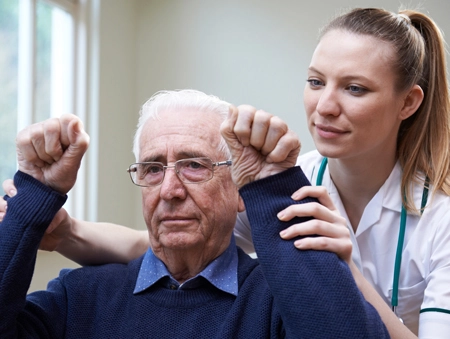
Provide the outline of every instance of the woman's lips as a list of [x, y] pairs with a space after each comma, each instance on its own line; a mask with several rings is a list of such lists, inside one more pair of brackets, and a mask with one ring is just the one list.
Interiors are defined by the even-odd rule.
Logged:
[[315, 127], [317, 132], [320, 137], [327, 139], [331, 139], [339, 137], [347, 133], [346, 131], [330, 126], [315, 124]]

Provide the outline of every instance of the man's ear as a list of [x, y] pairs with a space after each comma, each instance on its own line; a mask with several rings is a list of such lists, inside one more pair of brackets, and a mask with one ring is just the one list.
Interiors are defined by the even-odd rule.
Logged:
[[243, 200], [241, 196], [239, 196], [238, 207], [238, 212], [242, 212], [245, 211], [245, 205]]
[[424, 95], [422, 88], [418, 85], [416, 83], [407, 94], [404, 100], [403, 106], [400, 113], [399, 117], [401, 120], [405, 120], [414, 114], [417, 110], [423, 101]]

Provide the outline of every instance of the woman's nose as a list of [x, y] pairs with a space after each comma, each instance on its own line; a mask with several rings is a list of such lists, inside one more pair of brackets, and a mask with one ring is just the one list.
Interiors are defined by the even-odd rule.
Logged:
[[330, 87], [325, 87], [321, 92], [319, 99], [317, 103], [316, 110], [320, 115], [332, 115], [336, 116], [340, 114], [339, 94], [338, 94], [337, 90]]

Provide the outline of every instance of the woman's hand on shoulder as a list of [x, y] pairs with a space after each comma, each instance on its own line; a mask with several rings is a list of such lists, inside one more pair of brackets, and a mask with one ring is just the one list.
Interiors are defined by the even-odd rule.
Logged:
[[[16, 189], [13, 183], [13, 179], [6, 179], [2, 184], [3, 189], [5, 193], [5, 194], [11, 197], [15, 195], [16, 193]], [[0, 222], [2, 222], [7, 210], [7, 204], [6, 200], [4, 200], [3, 196], [0, 196]]]
[[318, 199], [320, 203], [316, 203], [294, 204], [279, 212], [278, 218], [283, 221], [288, 221], [296, 217], [314, 217], [310, 220], [302, 223], [292, 225], [280, 233], [281, 237], [286, 240], [292, 239], [299, 236], [304, 237], [294, 242], [295, 247], [301, 250], [322, 250], [336, 253], [341, 259], [350, 264], [352, 255], [352, 243], [346, 219], [342, 217], [334, 205], [326, 189], [322, 186], [306, 186], [301, 188], [292, 195], [293, 200], [301, 200], [307, 197], [313, 197]]

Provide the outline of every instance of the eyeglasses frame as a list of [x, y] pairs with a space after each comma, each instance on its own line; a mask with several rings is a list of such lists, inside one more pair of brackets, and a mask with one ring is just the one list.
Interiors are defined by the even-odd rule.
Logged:
[[[176, 161], [171, 165], [165, 165], [160, 162], [139, 162], [131, 164], [127, 170], [130, 176], [130, 178], [133, 184], [140, 187], [154, 187], [159, 185], [163, 182], [165, 177], [166, 169], [170, 168], [174, 169], [177, 176], [181, 182], [188, 184], [198, 184], [206, 182], [212, 179], [214, 176], [215, 167], [224, 166], [228, 167], [232, 165], [232, 160], [226, 160], [217, 162], [213, 162], [210, 158], [206, 157], [198, 157], [194, 158], [190, 158], [182, 159]], [[179, 171], [176, 170], [176, 164], [181, 161], [192, 160], [196, 160], [198, 159], [206, 159], [210, 161], [212, 166], [211, 171], [211, 177], [206, 180], [195, 182], [185, 181], [180, 175]], [[136, 166], [132, 170], [132, 166], [139, 165], [143, 164], [157, 164], [162, 166], [163, 170], [163, 175], [161, 180], [159, 183], [152, 185], [140, 185], [136, 183], [133, 179], [132, 172], [136, 172]]]

